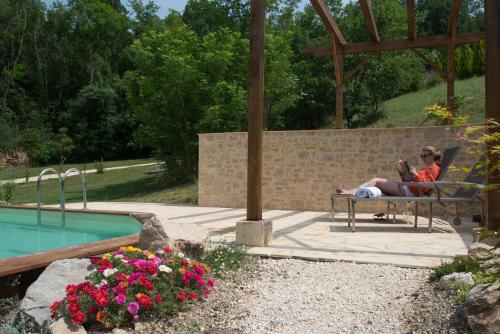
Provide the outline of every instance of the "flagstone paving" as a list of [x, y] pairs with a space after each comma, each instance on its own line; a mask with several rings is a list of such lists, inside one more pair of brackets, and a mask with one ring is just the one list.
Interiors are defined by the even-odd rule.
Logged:
[[[251, 253], [262, 256], [306, 259], [328, 261], [352, 261], [358, 263], [366, 263], [389, 264], [406, 267], [434, 267], [454, 256], [467, 254], [467, 248], [472, 242], [471, 229], [477, 225], [467, 221], [458, 227], [440, 219], [435, 219], [433, 233], [427, 233], [428, 221], [426, 217], [419, 217], [418, 228], [413, 228], [413, 218], [397, 216], [396, 223], [373, 221], [373, 214], [359, 214], [356, 233], [352, 233], [346, 222], [346, 214], [339, 213], [336, 217], [336, 222], [332, 223], [329, 213], [323, 212], [280, 210], [264, 210], [263, 219], [273, 219], [273, 241], [268, 247], [254, 247], [247, 249]], [[100, 210], [110, 210], [153, 213], [160, 217], [181, 223], [194, 224], [207, 228], [210, 232], [211, 243], [234, 242], [236, 222], [245, 218], [245, 209], [152, 204], [140, 203], [94, 202], [88, 205], [89, 209]], [[76, 203], [66, 205], [70, 208], [80, 208], [81, 204]]]

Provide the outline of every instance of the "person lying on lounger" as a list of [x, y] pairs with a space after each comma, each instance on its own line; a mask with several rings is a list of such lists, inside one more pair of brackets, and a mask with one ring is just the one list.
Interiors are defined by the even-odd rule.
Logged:
[[[411, 197], [420, 196], [421, 193], [424, 194], [430, 189], [415, 187], [399, 186], [398, 182], [381, 178], [374, 178], [353, 189], [336, 189], [337, 194], [355, 195], [357, 190], [362, 187], [378, 187], [384, 194], [392, 196], [404, 196]], [[423, 147], [420, 157], [423, 160], [424, 166], [417, 171], [415, 167], [410, 167], [411, 182], [433, 182], [438, 178], [440, 171], [440, 167], [439, 162], [441, 158], [441, 153], [432, 146]], [[395, 165], [396, 169], [401, 173], [404, 161], [398, 161]]]

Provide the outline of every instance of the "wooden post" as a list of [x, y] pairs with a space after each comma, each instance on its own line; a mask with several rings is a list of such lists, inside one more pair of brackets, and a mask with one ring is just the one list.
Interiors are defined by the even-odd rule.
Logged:
[[251, 0], [250, 38], [249, 80], [248, 97], [248, 153], [247, 186], [247, 220], [257, 221], [262, 219], [262, 205], [263, 201], [262, 194], [263, 146], [264, 101], [264, 91], [265, 27], [265, 0]]
[[343, 69], [343, 56], [341, 52], [337, 52], [336, 58], [334, 60], [335, 65], [336, 69], [336, 128], [339, 129], [343, 128], [343, 108], [344, 100], [343, 102], [344, 92]]
[[[485, 16], [486, 38], [486, 54], [485, 65], [486, 87], [486, 118], [500, 121], [500, 22], [500, 1], [496, 0], [485, 0]], [[500, 192], [496, 191], [489, 191], [486, 195], [486, 214], [487, 226], [491, 229], [500, 228]], [[500, 183], [500, 173], [497, 169], [497, 171], [488, 176], [488, 184]], [[491, 164], [498, 163], [498, 155], [495, 156], [491, 151], [491, 147], [488, 148], [488, 157]], [[494, 129], [494, 131], [500, 131], [500, 129]]]
[[[451, 43], [448, 47], [447, 73], [447, 106], [450, 111], [454, 114], [455, 110], [454, 109], [453, 97], [454, 99], [454, 59], [455, 45]], [[449, 123], [454, 121], [450, 119]]]

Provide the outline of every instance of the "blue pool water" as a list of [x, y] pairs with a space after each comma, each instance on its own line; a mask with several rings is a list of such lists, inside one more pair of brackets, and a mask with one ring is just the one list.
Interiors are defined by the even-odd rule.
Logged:
[[37, 226], [37, 210], [6, 208], [0, 207], [0, 259], [23, 255], [86, 243], [139, 233], [142, 225], [135, 218], [125, 215], [100, 214], [94, 213], [66, 212], [66, 226], [61, 228], [61, 213], [57, 211], [42, 211], [42, 224]]

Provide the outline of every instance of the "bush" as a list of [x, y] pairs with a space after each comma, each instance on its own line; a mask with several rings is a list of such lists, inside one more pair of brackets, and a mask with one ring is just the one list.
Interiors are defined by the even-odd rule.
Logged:
[[11, 183], [6, 183], [2, 185], [0, 185], [0, 199], [1, 201], [10, 202], [12, 198], [15, 191], [16, 185], [17, 184]]
[[215, 274], [219, 274], [226, 270], [234, 270], [239, 268], [243, 266], [246, 261], [248, 256], [245, 249], [240, 246], [235, 246], [228, 244], [220, 245], [206, 253], [203, 259], [206, 264], [210, 266]]
[[487, 284], [496, 282], [500, 282], [500, 273], [493, 273], [479, 272], [475, 274], [474, 273], [473, 278], [475, 283], [478, 284]]
[[163, 316], [167, 314], [172, 314], [181, 309], [189, 302], [199, 300], [208, 297], [210, 288], [214, 286], [214, 280], [207, 274], [212, 271], [208, 265], [184, 257], [182, 253], [175, 254], [169, 247], [155, 253], [128, 246], [114, 252], [106, 254], [101, 258], [95, 258], [91, 259], [97, 270], [91, 273], [85, 282], [75, 285], [67, 285], [66, 290], [66, 297], [61, 301], [57, 301], [51, 306], [52, 318], [57, 319], [63, 317], [71, 320], [76, 324], [96, 324], [100, 327], [109, 328], [118, 327], [151, 315]]
[[462, 301], [462, 302], [466, 300], [470, 292], [470, 286], [464, 283], [465, 282], [456, 281], [452, 283], [451, 287], [455, 290], [457, 300]]
[[462, 256], [464, 257], [457, 257], [451, 262], [444, 263], [437, 267], [430, 277], [431, 281], [437, 281], [442, 277], [449, 274], [456, 272], [469, 272], [476, 273], [480, 271], [480, 266], [478, 262], [468, 257]]
[[104, 174], [104, 164], [102, 158], [101, 161], [96, 162], [94, 165], [97, 174]]
[[0, 316], [3, 316], [7, 314], [13, 309], [14, 305], [14, 301], [10, 298], [3, 298], [5, 299], [0, 299]]

